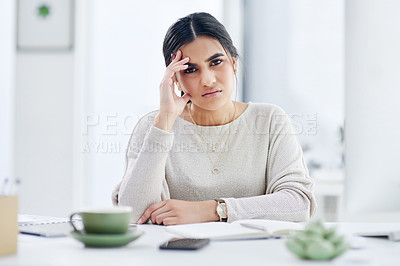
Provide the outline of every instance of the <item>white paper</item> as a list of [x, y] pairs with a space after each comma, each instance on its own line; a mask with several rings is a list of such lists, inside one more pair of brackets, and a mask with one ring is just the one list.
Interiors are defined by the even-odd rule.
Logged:
[[[237, 239], [250, 239], [274, 237], [274, 232], [285, 230], [285, 231], [302, 230], [305, 224], [300, 223], [265, 220], [241, 220], [230, 223], [215, 222], [205, 223], [201, 223], [181, 225], [171, 226], [167, 226], [167, 231], [184, 237], [197, 238], [209, 238], [214, 240]], [[241, 223], [251, 224], [260, 226], [264, 228], [264, 230], [248, 228], [241, 225]]]

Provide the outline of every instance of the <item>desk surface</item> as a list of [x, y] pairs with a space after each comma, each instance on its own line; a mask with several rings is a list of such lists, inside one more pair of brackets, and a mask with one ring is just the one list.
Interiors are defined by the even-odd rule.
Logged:
[[[290, 265], [361, 265], [365, 266], [380, 265], [400, 265], [400, 242], [393, 242], [386, 239], [376, 238], [365, 238], [363, 249], [351, 249], [336, 259], [326, 262], [304, 261], [300, 260], [288, 251], [282, 239], [247, 240], [227, 241], [213, 241], [203, 249], [196, 251], [159, 250], [157, 246], [175, 235], [165, 231], [165, 227], [153, 225], [143, 225], [138, 228], [146, 233], [142, 237], [122, 248], [85, 248], [82, 243], [70, 237], [58, 238], [43, 238], [26, 235], [19, 235], [18, 250], [17, 254], [0, 257], [0, 266], [48, 266], [75, 265], [79, 266], [126, 265], [135, 265], [139, 266], [146, 265], [188, 265], [192, 266], [199, 265]], [[380, 230], [385, 228], [386, 224], [369, 224], [347, 223], [337, 225], [340, 231], [347, 234], [360, 230], [375, 228]], [[400, 228], [400, 224], [389, 224], [389, 227]]]

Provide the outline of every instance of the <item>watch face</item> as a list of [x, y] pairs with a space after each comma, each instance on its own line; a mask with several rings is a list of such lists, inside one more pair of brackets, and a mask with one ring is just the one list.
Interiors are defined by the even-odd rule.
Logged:
[[222, 204], [218, 204], [217, 208], [217, 212], [221, 219], [222, 218], [227, 218], [227, 213], [226, 206], [223, 202]]

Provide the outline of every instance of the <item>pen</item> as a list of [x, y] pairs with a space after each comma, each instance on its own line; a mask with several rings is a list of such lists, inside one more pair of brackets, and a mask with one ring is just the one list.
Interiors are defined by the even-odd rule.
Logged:
[[5, 178], [3, 184], [0, 194], [0, 195], [5, 196], [6, 196], [7, 187], [8, 185], [8, 180], [9, 182], [8, 178]]
[[266, 228], [263, 226], [254, 224], [246, 223], [240, 223], [241, 226], [248, 228], [259, 230], [267, 232], [268, 231], [267, 228]]
[[20, 184], [20, 179], [17, 178], [14, 183], [10, 190], [9, 195], [12, 196], [17, 194]]

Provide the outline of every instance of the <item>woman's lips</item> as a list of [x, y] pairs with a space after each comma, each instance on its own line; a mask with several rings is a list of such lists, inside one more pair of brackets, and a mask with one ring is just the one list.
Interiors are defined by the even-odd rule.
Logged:
[[202, 95], [202, 97], [209, 98], [218, 96], [222, 91], [223, 90], [213, 90], [215, 91], [208, 92]]

